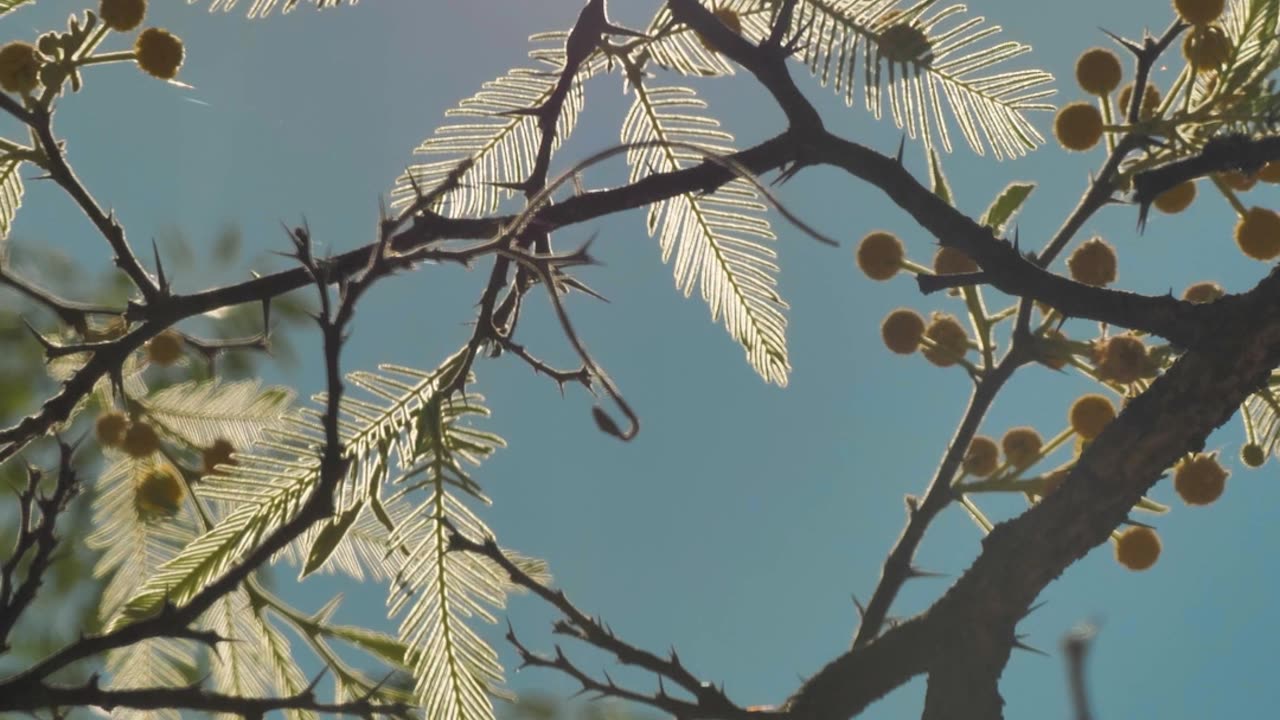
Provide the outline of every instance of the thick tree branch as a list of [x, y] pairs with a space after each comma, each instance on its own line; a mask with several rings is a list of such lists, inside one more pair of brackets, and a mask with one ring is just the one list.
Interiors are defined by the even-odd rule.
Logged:
[[274, 698], [241, 697], [208, 691], [198, 686], [170, 688], [102, 689], [95, 676], [88, 683], [79, 686], [37, 685], [26, 690], [23, 694], [0, 697], [0, 710], [16, 712], [32, 712], [53, 707], [93, 706], [109, 711], [120, 709], [150, 710], [173, 709], [189, 711], [236, 714], [246, 718], [261, 718], [268, 713], [284, 710], [296, 710], [370, 718], [383, 717], [412, 718], [412, 708], [402, 703], [377, 703], [368, 697], [341, 703], [325, 703], [317, 700], [313, 690], [309, 688], [288, 697]]

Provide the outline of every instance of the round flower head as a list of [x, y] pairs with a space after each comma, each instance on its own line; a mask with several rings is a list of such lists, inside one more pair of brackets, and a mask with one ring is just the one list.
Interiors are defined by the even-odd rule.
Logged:
[[142, 70], [155, 77], [167, 80], [172, 79], [176, 76], [184, 58], [184, 47], [180, 39], [166, 30], [154, 27], [143, 30], [136, 39], [134, 49], [137, 63]]
[[947, 367], [958, 363], [968, 351], [968, 336], [963, 326], [953, 316], [935, 313], [925, 332], [925, 336], [934, 343], [933, 347], [925, 347], [921, 352], [927, 360], [938, 367]]
[[136, 28], [142, 21], [145, 15], [147, 7], [147, 0], [101, 0], [99, 7], [99, 15], [107, 27], [118, 32], [124, 32]]
[[[742, 28], [740, 16], [733, 10], [727, 7], [721, 7], [712, 11], [713, 15], [724, 25], [736, 34], [741, 34]], [[719, 52], [718, 48], [699, 33], [698, 38], [703, 47], [712, 52]]]
[[1163, 213], [1174, 214], [1182, 212], [1194, 201], [1197, 191], [1194, 181], [1188, 180], [1158, 195], [1153, 202], [1154, 206]]
[[180, 507], [185, 494], [182, 482], [175, 470], [165, 465], [148, 471], [136, 485], [135, 502], [139, 513], [145, 517], [170, 516], [176, 513]]
[[932, 44], [926, 33], [912, 23], [899, 21], [886, 25], [886, 19], [891, 17], [895, 18], [899, 15], [891, 11], [879, 22], [883, 28], [879, 34], [877, 45], [879, 55], [894, 63], [921, 62], [927, 63], [931, 57]]
[[1087, 440], [1094, 440], [1102, 431], [1116, 416], [1116, 410], [1108, 397], [1098, 394], [1090, 394], [1081, 397], [1074, 402], [1069, 411], [1069, 421], [1072, 428], [1078, 435]]
[[963, 460], [963, 467], [966, 472], [977, 477], [987, 477], [995, 471], [998, 465], [999, 450], [994, 440], [985, 436], [975, 436], [971, 441]]
[[1099, 96], [1103, 96], [1113, 91], [1119, 86], [1122, 75], [1122, 68], [1119, 60], [1115, 54], [1104, 48], [1097, 47], [1086, 51], [1078, 59], [1075, 68], [1077, 82], [1086, 93]]
[[149, 456], [158, 450], [160, 445], [159, 438], [154, 429], [149, 424], [139, 421], [131, 424], [127, 430], [121, 442], [121, 448], [129, 455], [136, 458], [141, 458]]
[[1225, 488], [1225, 482], [1229, 474], [1219, 463], [1215, 454], [1199, 453], [1188, 459], [1184, 459], [1174, 469], [1174, 488], [1187, 505], [1208, 505], [1220, 497]]
[[29, 93], [39, 85], [38, 75], [41, 63], [35, 47], [28, 43], [15, 41], [0, 47], [0, 88], [11, 93]]
[[218, 466], [235, 465], [232, 455], [234, 451], [234, 445], [228, 440], [220, 437], [210, 446], [201, 450], [202, 462], [202, 472], [207, 475], [213, 473]]
[[184, 341], [181, 335], [171, 330], [165, 330], [148, 342], [146, 348], [147, 357], [150, 362], [163, 367], [173, 365], [182, 357]]
[[864, 237], [857, 248], [856, 257], [858, 266], [870, 279], [884, 281], [894, 277], [901, 268], [905, 255], [905, 250], [901, 241], [895, 236], [886, 232], [873, 232]]
[[1141, 340], [1131, 335], [1118, 335], [1105, 339], [1095, 346], [1095, 370], [1100, 379], [1127, 385], [1150, 375], [1152, 368], [1146, 347]]
[[1225, 291], [1219, 284], [1209, 281], [1194, 284], [1188, 287], [1183, 294], [1183, 299], [1193, 303], [1207, 303], [1215, 301], [1225, 295]]
[[1256, 178], [1268, 183], [1280, 183], [1280, 162], [1274, 161], [1269, 161], [1257, 172]]
[[1252, 189], [1256, 185], [1257, 181], [1256, 176], [1250, 176], [1238, 171], [1233, 170], [1227, 172], [1219, 173], [1215, 173], [1216, 178], [1229, 188], [1238, 192], [1246, 192]]
[[1267, 453], [1261, 446], [1255, 443], [1250, 443], [1243, 446], [1240, 454], [1242, 462], [1248, 467], [1253, 468], [1261, 467], [1267, 461]]
[[95, 422], [95, 434], [100, 444], [105, 447], [118, 447], [124, 439], [128, 423], [126, 416], [120, 412], [110, 411], [99, 416]]
[[1041, 436], [1033, 428], [1024, 426], [1010, 429], [1001, 439], [1001, 446], [1009, 463], [1019, 469], [1024, 469], [1032, 465], [1037, 460], [1043, 444]]
[[886, 317], [882, 324], [881, 329], [882, 338], [886, 346], [894, 353], [906, 355], [914, 353], [918, 348], [925, 329], [924, 319], [914, 310], [901, 308], [893, 311]]
[[[1152, 118], [1161, 101], [1160, 91], [1149, 82], [1145, 86], [1141, 106], [1139, 110], [1139, 120], [1145, 120]], [[1118, 96], [1118, 107], [1122, 116], [1127, 118], [1132, 96], [1132, 85], [1130, 84], [1122, 88]]]
[[933, 267], [936, 274], [941, 275], [969, 273], [979, 271], [979, 266], [970, 257], [961, 251], [948, 247], [940, 247], [933, 259]]
[[1173, 0], [1173, 7], [1183, 21], [1194, 26], [1204, 26], [1218, 19], [1222, 15], [1226, 0]]
[[1231, 41], [1220, 27], [1210, 27], [1198, 28], [1187, 34], [1182, 45], [1182, 52], [1189, 65], [1197, 72], [1205, 72], [1217, 69], [1229, 60], [1232, 52]]
[[1258, 260], [1268, 261], [1280, 254], [1280, 215], [1272, 210], [1255, 206], [1249, 209], [1244, 217], [1239, 220], [1234, 231], [1236, 243], [1245, 255]]
[[1044, 334], [1037, 346], [1037, 354], [1036, 359], [1042, 364], [1054, 370], [1060, 370], [1064, 368], [1071, 356], [1071, 349], [1064, 334], [1057, 330], [1049, 329]]
[[1043, 483], [1041, 491], [1038, 493], [1042, 498], [1047, 496], [1057, 490], [1069, 475], [1072, 469], [1071, 467], [1064, 467], [1050, 472], [1043, 477]]
[[1084, 284], [1099, 287], [1105, 286], [1116, 279], [1117, 265], [1117, 257], [1111, 245], [1100, 238], [1096, 237], [1087, 241], [1074, 251], [1067, 261], [1071, 276], [1075, 280]]
[[1085, 151], [1096, 145], [1102, 137], [1103, 129], [1103, 119], [1100, 111], [1093, 105], [1083, 102], [1075, 102], [1065, 106], [1057, 113], [1054, 123], [1054, 133], [1060, 144], [1065, 148], [1072, 151]]
[[1161, 551], [1161, 542], [1155, 531], [1149, 528], [1134, 526], [1122, 532], [1116, 542], [1115, 551], [1117, 561], [1123, 566], [1131, 570], [1140, 571], [1148, 569], [1156, 563]]

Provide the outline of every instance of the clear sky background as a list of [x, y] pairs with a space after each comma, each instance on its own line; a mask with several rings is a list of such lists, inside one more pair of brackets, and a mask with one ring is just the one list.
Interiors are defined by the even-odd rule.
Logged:
[[[909, 279], [872, 284], [853, 265], [852, 247], [873, 228], [896, 231], [919, 262], [931, 259], [935, 243], [876, 191], [830, 170], [807, 170], [780, 190], [794, 211], [844, 244], [836, 251], [779, 224], [780, 290], [790, 304], [791, 385], [784, 390], [762, 383], [698, 298], [680, 298], [638, 211], [561, 231], [556, 241], [565, 248], [601, 233], [593, 250], [606, 265], [582, 274], [613, 303], [571, 302], [582, 333], [643, 418], [638, 440], [626, 445], [598, 433], [590, 417], [591, 398], [577, 388], [565, 394], [509, 356], [477, 365], [478, 385], [494, 411], [488, 427], [511, 443], [475, 474], [496, 502], [480, 513], [506, 545], [546, 559], [570, 598], [635, 643], [660, 651], [673, 644], [699, 677], [721, 683], [740, 704], [774, 704], [847, 646], [857, 621], [850, 595], [870, 596], [883, 558], [904, 524], [903, 495], [923, 491], [961, 414], [970, 386], [963, 373], [892, 355], [880, 345], [878, 323], [895, 306], [962, 311], [956, 300], [919, 297]], [[91, 69], [85, 91], [62, 101], [57, 127], [74, 165], [101, 202], [115, 208], [136, 243], [180, 226], [200, 247], [228, 222], [241, 226], [250, 250], [282, 249], [287, 241], [279, 226], [306, 217], [318, 241], [340, 251], [372, 240], [378, 201], [451, 106], [512, 66], [526, 65], [527, 34], [571, 26], [579, 0], [366, 1], [357, 7], [250, 22], [239, 12], [212, 15], [179, 2], [155, 2], [149, 22], [170, 27], [187, 41], [186, 89], [155, 81], [124, 65]], [[1052, 657], [1015, 653], [1000, 683], [1010, 718], [1067, 718], [1069, 711], [1058, 639], [1080, 620], [1102, 625], [1088, 669], [1099, 718], [1257, 717], [1280, 702], [1271, 649], [1280, 635], [1275, 596], [1277, 466], [1246, 472], [1236, 459], [1242, 433], [1237, 419], [1210, 440], [1234, 471], [1223, 499], [1206, 509], [1182, 506], [1166, 481], [1152, 494], [1175, 509], [1157, 520], [1165, 550], [1155, 569], [1134, 575], [1115, 564], [1109, 546], [1097, 549], [1052, 585], [1020, 630]], [[1234, 215], [1204, 186], [1192, 212], [1173, 220], [1157, 216], [1139, 237], [1132, 207], [1109, 207], [1088, 223], [1080, 239], [1099, 233], [1120, 248], [1120, 286], [1142, 292], [1180, 291], [1191, 282], [1213, 278], [1234, 292], [1251, 287], [1269, 268], [1241, 257], [1229, 237]], [[431, 266], [383, 283], [362, 305], [343, 364], [353, 370], [388, 362], [431, 368], [466, 339], [485, 272]], [[974, 0], [970, 8], [1036, 49], [1019, 67], [1039, 66], [1059, 77], [1056, 105], [1082, 98], [1071, 77], [1075, 57], [1088, 47], [1108, 42], [1100, 27], [1131, 37], [1163, 29], [1173, 17], [1167, 0], [1041, 2]], [[1025, 245], [1039, 248], [1077, 201], [1102, 151], [1070, 156], [1051, 143], [1023, 159], [999, 162], [959, 146], [944, 162], [961, 208], [976, 216], [1009, 180], [1040, 184], [1017, 221]], [[1070, 400], [1093, 387], [1081, 377], [1029, 366], [1008, 386], [983, 427], [989, 436], [1028, 423], [1048, 438], [1062, 429]], [[95, 268], [108, 260], [105, 246], [54, 186], [30, 181], [14, 241], [55, 245]], [[936, 520], [919, 552], [920, 565], [950, 577], [911, 582], [893, 609], [904, 616], [926, 608], [979, 552], [980, 533], [959, 507]], [[784, 122], [761, 89], [740, 76], [697, 85], [742, 146], [775, 134]], [[553, 169], [614, 143], [627, 102], [617, 75], [592, 81], [579, 127]], [[887, 153], [895, 150], [901, 132], [858, 107], [848, 108], [796, 68], [832, 130]], [[336, 589], [347, 593], [341, 619], [385, 626], [385, 589], [323, 577], [290, 597], [310, 610]], [[0, 22], [0, 40], [32, 39], [81, 5], [44, 0]], [[530, 646], [550, 650], [549, 611], [530, 597], [516, 597], [509, 617]], [[521, 327], [524, 342], [549, 359], [571, 360], [545, 309], [536, 309]], [[869, 718], [916, 717], [924, 702], [919, 679], [869, 709]], [[269, 376], [309, 394], [322, 387], [319, 364], [307, 361]], [[614, 1], [613, 19], [642, 28], [658, 0]], [[554, 673], [527, 672], [510, 676], [516, 689], [572, 689]], [[248, 259], [233, 277], [193, 271], [174, 280], [182, 292], [245, 277]], [[622, 161], [587, 178], [593, 186], [622, 182]], [[568, 644], [586, 668], [613, 668], [605, 658]], [[995, 519], [1018, 512], [1022, 502], [983, 502]], [[909, 141], [906, 161], [924, 176], [922, 145]], [[1277, 189], [1259, 186], [1246, 201], [1274, 206]], [[484, 631], [514, 665], [498, 626]], [[1177, 71], [1172, 67], [1154, 73], [1163, 88]], [[304, 357], [317, 339], [299, 336]], [[1034, 120], [1047, 136], [1051, 116]]]

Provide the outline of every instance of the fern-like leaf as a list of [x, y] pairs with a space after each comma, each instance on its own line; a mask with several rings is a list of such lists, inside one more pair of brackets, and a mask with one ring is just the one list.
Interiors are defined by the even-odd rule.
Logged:
[[[173, 518], [147, 518], [140, 513], [136, 501], [137, 484], [162, 461], [138, 460], [118, 455], [100, 478], [94, 508], [94, 531], [86, 540], [89, 547], [102, 551], [94, 570], [95, 577], [107, 577], [100, 606], [104, 620], [112, 621], [121, 615], [123, 605], [133, 591], [164, 562], [174, 557], [195, 534], [194, 516], [186, 503]], [[153, 687], [178, 687], [188, 678], [183, 670], [194, 666], [196, 656], [189, 642], [161, 638], [143, 641], [108, 653], [106, 664], [113, 688]], [[139, 712], [117, 711], [117, 717], [177, 719], [177, 712]]]
[[[246, 592], [242, 589], [237, 589], [220, 599], [202, 616], [206, 626], [221, 637], [234, 638], [233, 642], [220, 643], [211, 661], [213, 686], [219, 691], [231, 695], [247, 698], [263, 697], [274, 688], [269, 665], [264, 664], [266, 640], [262, 635], [262, 627], [255, 616]], [[239, 716], [220, 713], [219, 718], [230, 720]]]
[[421, 416], [415, 441], [417, 461], [404, 480], [421, 478], [396, 495], [403, 496], [418, 486], [428, 487], [430, 495], [415, 517], [395, 529], [390, 542], [409, 548], [397, 573], [389, 603], [392, 616], [407, 608], [399, 629], [399, 638], [410, 650], [408, 664], [414, 668], [418, 701], [430, 710], [430, 717], [453, 720], [488, 720], [494, 716], [489, 695], [502, 683], [502, 670], [495, 653], [464, 621], [471, 616], [494, 622], [490, 609], [504, 606], [507, 580], [498, 566], [476, 555], [449, 551], [449, 525], [470, 538], [490, 537], [492, 533], [450, 490], [457, 487], [469, 492], [474, 485], [465, 467], [480, 462], [502, 444], [497, 437], [465, 425], [467, 418], [488, 415], [476, 396], [466, 396], [462, 402], [437, 400]]
[[[300, 5], [305, 3], [319, 10], [337, 7], [344, 4], [351, 5], [356, 5], [359, 0], [313, 0], [253, 0], [249, 5], [247, 16], [251, 19], [266, 18], [278, 10], [282, 15], [290, 13]], [[227, 12], [234, 10], [239, 5], [239, 0], [211, 0], [209, 7], [210, 12], [222, 11]], [[188, 0], [188, 4], [196, 4], [202, 0]]]
[[[22, 161], [12, 157], [0, 158], [0, 240], [6, 238], [10, 233], [13, 221], [22, 203], [24, 188], [19, 171]], [[4, 7], [4, 1], [0, 0], [0, 14], [9, 10], [14, 6]]]
[[16, 9], [33, 1], [34, 0], [0, 0], [0, 15], [4, 15]]
[[[431, 162], [413, 165], [398, 179], [392, 192], [394, 206], [405, 205], [438, 184], [464, 160], [471, 159], [472, 167], [460, 177], [461, 186], [444, 198], [438, 212], [454, 217], [472, 217], [494, 212], [501, 198], [513, 193], [493, 183], [519, 183], [527, 178], [534, 166], [541, 135], [534, 117], [517, 113], [540, 107], [551, 97], [565, 60], [563, 49], [564, 33], [544, 33], [530, 37], [531, 42], [552, 42], [552, 47], [537, 48], [529, 53], [539, 67], [511, 69], [506, 75], [486, 83], [480, 91], [445, 113], [447, 118], [460, 118], [460, 122], [441, 126], [414, 150], [414, 155], [434, 158]], [[604, 66], [598, 55], [595, 60], [585, 64], [575, 75], [556, 127], [555, 141], [556, 147], [572, 132], [584, 103], [582, 82]]]
[[[726, 328], [745, 350], [749, 362], [765, 380], [785, 387], [790, 368], [787, 356], [784, 311], [788, 306], [776, 291], [776, 252], [760, 242], [776, 239], [763, 215], [765, 208], [751, 184], [739, 178], [706, 195], [685, 194], [650, 206], [647, 218], [650, 236], [659, 231], [659, 243], [664, 263], [670, 261], [674, 252], [675, 285], [688, 297], [697, 285], [715, 320], [723, 315]], [[732, 136], [719, 129], [719, 122], [702, 114], [707, 106], [692, 89], [681, 87], [656, 87], [632, 84], [635, 99], [622, 127], [622, 143], [689, 143], [719, 154], [731, 153]], [[674, 171], [702, 161], [702, 156], [684, 149], [652, 144], [628, 152], [632, 183], [650, 173]]]
[[[952, 148], [947, 118], [957, 125], [972, 151], [982, 155], [989, 146], [996, 158], [1022, 156], [1045, 141], [1026, 116], [1031, 111], [1052, 110], [1052, 106], [1037, 101], [1052, 94], [1052, 75], [1039, 69], [1000, 70], [996, 67], [1030, 51], [1031, 47], [1014, 41], [990, 42], [1001, 30], [998, 26], [984, 26], [984, 18], [963, 18], [964, 5], [938, 6], [937, 0], [923, 0], [899, 9], [893, 0], [799, 0], [788, 36], [796, 38], [799, 50], [796, 56], [824, 86], [829, 84], [851, 106], [856, 98], [857, 76], [861, 75], [866, 108], [880, 119], [886, 98], [894, 121], [912, 137], [921, 137], [929, 150], [938, 142], [949, 152]], [[725, 60], [703, 47], [697, 35], [687, 28], [656, 41], [651, 53], [657, 62], [676, 71], [703, 74], [724, 74]], [[757, 42], [770, 34], [776, 3], [766, 0], [733, 0], [725, 4], [737, 13], [744, 36]], [[659, 27], [670, 20], [661, 11], [653, 24]]]
[[255, 445], [266, 430], [279, 425], [293, 398], [292, 390], [281, 387], [262, 389], [257, 381], [246, 380], [237, 382], [188, 382], [168, 387], [138, 401], [153, 422], [195, 447], [207, 447], [219, 439], [229, 440], [237, 450]]
[[[144, 582], [127, 604], [118, 624], [152, 613], [167, 601], [184, 604], [295, 513], [319, 481], [318, 449], [324, 438], [315, 410], [305, 409], [286, 419], [286, 426], [269, 429], [251, 452], [237, 453], [237, 464], [200, 483], [201, 498], [227, 504], [232, 510], [212, 528], [197, 538]], [[352, 394], [345, 398], [340, 427], [348, 455], [356, 460], [336, 495], [339, 513], [355, 505], [379, 486], [388, 473], [388, 453], [395, 444], [390, 441], [408, 430], [439, 389], [441, 381], [455, 371], [461, 355], [455, 355], [434, 373], [385, 366], [382, 385], [373, 382], [367, 373], [354, 373], [350, 380], [359, 387], [378, 389], [373, 394], [377, 402], [359, 399]], [[313, 539], [316, 529], [288, 550], [293, 558], [305, 558], [309, 539]]]

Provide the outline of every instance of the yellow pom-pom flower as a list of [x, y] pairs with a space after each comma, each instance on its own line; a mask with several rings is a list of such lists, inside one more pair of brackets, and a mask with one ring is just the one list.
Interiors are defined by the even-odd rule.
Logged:
[[[1145, 120], [1152, 118], [1161, 101], [1161, 94], [1149, 81], [1144, 87], [1143, 97], [1139, 111], [1139, 120]], [[1118, 96], [1118, 104], [1121, 115], [1127, 118], [1132, 96], [1132, 85], [1130, 84], [1122, 88]]]
[[1180, 213], [1191, 205], [1196, 196], [1197, 190], [1194, 181], [1188, 180], [1158, 195], [1153, 202], [1154, 206], [1162, 212], [1169, 214]]
[[933, 259], [933, 267], [936, 274], [941, 275], [969, 273], [979, 271], [979, 266], [970, 257], [961, 251], [948, 247], [940, 247]]
[[137, 37], [134, 47], [136, 62], [141, 69], [156, 78], [168, 80], [175, 78], [184, 59], [184, 47], [181, 39], [164, 29], [151, 27], [144, 30]]
[[178, 511], [185, 496], [185, 491], [181, 479], [173, 468], [166, 466], [159, 466], [145, 473], [135, 486], [135, 502], [140, 515], [149, 518], [159, 516], [172, 516]]
[[1241, 448], [1240, 456], [1242, 461], [1247, 467], [1254, 468], [1258, 468], [1265, 464], [1267, 458], [1267, 454], [1263, 447], [1255, 443], [1248, 443]]
[[234, 445], [228, 440], [224, 438], [218, 438], [212, 445], [201, 450], [202, 464], [202, 474], [213, 474], [219, 466], [227, 466], [236, 464], [232, 457], [235, 450]]
[[898, 354], [907, 355], [914, 353], [918, 348], [925, 331], [925, 321], [918, 313], [911, 309], [901, 308], [893, 311], [886, 317], [882, 324], [881, 329], [882, 338], [886, 346], [893, 352]]
[[1232, 170], [1227, 172], [1215, 173], [1214, 177], [1231, 189], [1240, 192], [1246, 192], [1252, 189], [1256, 185], [1257, 181], [1256, 176], [1247, 175], [1239, 171]]
[[1098, 108], [1088, 103], [1076, 102], [1064, 106], [1056, 115], [1054, 123], [1054, 133], [1060, 144], [1065, 148], [1072, 151], [1085, 151], [1096, 145], [1103, 135], [1103, 118]]
[[0, 88], [8, 92], [25, 94], [35, 89], [39, 83], [40, 58], [35, 47], [28, 43], [15, 41], [0, 47]]
[[1117, 335], [1106, 339], [1095, 345], [1094, 349], [1095, 361], [1095, 371], [1100, 379], [1123, 384], [1128, 384], [1153, 374], [1154, 369], [1146, 348], [1141, 340], [1131, 335]]
[[1216, 20], [1222, 15], [1225, 5], [1225, 0], [1173, 0], [1173, 7], [1183, 21], [1194, 26], [1204, 26]]
[[977, 477], [987, 477], [995, 471], [998, 465], [999, 449], [994, 440], [985, 436], [975, 436], [971, 441], [963, 460], [963, 467], [966, 472]]
[[1077, 399], [1072, 405], [1069, 412], [1069, 424], [1078, 435], [1086, 440], [1094, 440], [1117, 415], [1116, 410], [1110, 399], [1100, 394], [1088, 394]]
[[125, 433], [120, 445], [122, 450], [134, 458], [144, 458], [156, 452], [160, 446], [159, 437], [152, 426], [142, 421], [138, 421], [131, 424]]
[[1200, 304], [1207, 303], [1215, 301], [1225, 295], [1225, 291], [1218, 283], [1209, 281], [1192, 284], [1183, 292], [1183, 299], [1189, 302]]
[[933, 346], [924, 348], [921, 352], [929, 362], [939, 367], [946, 367], [957, 364], [965, 356], [969, 348], [967, 331], [953, 316], [942, 314], [935, 314], [925, 332], [925, 337], [932, 341]]
[[884, 281], [894, 277], [901, 268], [905, 255], [905, 250], [901, 241], [891, 233], [877, 231], [864, 236], [857, 249], [856, 256], [858, 266], [870, 279]]
[[1174, 469], [1174, 488], [1187, 505], [1208, 505], [1218, 499], [1225, 489], [1225, 482], [1229, 474], [1218, 462], [1216, 454], [1200, 453], [1181, 461]]
[[1008, 461], [1011, 465], [1019, 469], [1024, 469], [1032, 465], [1037, 460], [1043, 446], [1043, 440], [1037, 431], [1030, 427], [1015, 427], [1006, 432], [1001, 441], [1001, 446]]
[[128, 423], [126, 416], [119, 412], [112, 411], [100, 415], [95, 422], [95, 434], [100, 444], [105, 447], [118, 447], [124, 439]]
[[1280, 162], [1274, 161], [1270, 161], [1265, 164], [1258, 172], [1256, 176], [1258, 180], [1273, 184], [1280, 183]]
[[152, 363], [164, 367], [170, 366], [177, 362], [182, 356], [184, 345], [184, 340], [180, 334], [171, 330], [165, 330], [148, 342], [146, 348], [147, 359]]
[[1185, 37], [1182, 46], [1182, 52], [1189, 65], [1197, 72], [1206, 72], [1218, 69], [1229, 60], [1232, 52], [1231, 41], [1221, 28], [1212, 26], [1195, 29]]
[[1085, 242], [1071, 254], [1067, 262], [1071, 277], [1078, 282], [1097, 287], [1103, 287], [1116, 280], [1117, 258], [1114, 247], [1097, 236]]
[[1280, 215], [1272, 210], [1255, 206], [1249, 209], [1236, 225], [1234, 234], [1237, 245], [1246, 256], [1259, 260], [1268, 261], [1280, 255]]
[[1161, 552], [1161, 543], [1159, 537], [1154, 530], [1146, 527], [1131, 527], [1121, 533], [1115, 544], [1115, 555], [1118, 562], [1123, 566], [1134, 571], [1140, 571], [1148, 569], [1154, 565], [1158, 559]]
[[1077, 61], [1075, 68], [1077, 82], [1084, 91], [1092, 95], [1103, 96], [1113, 91], [1119, 86], [1122, 76], [1121, 63], [1115, 54], [1105, 48], [1095, 47], [1083, 53]]
[[126, 32], [135, 28], [143, 21], [147, 7], [147, 0], [101, 0], [99, 7], [99, 15], [107, 27], [118, 32]]

